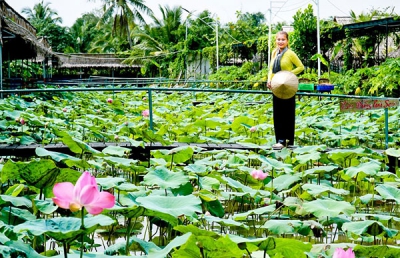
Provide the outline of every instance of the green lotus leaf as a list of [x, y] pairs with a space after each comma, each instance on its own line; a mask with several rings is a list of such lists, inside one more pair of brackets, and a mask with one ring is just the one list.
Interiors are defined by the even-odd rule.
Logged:
[[174, 249], [180, 246], [181, 246], [187, 242], [189, 238], [192, 234], [191, 233], [187, 233], [181, 236], [175, 237], [172, 241], [168, 243], [168, 245], [161, 249], [152, 248], [149, 250], [148, 251], [148, 258], [156, 258], [167, 257], [170, 252]]
[[104, 178], [96, 178], [96, 180], [97, 184], [101, 186], [104, 190], [110, 189], [116, 187], [120, 185], [126, 181], [124, 178], [116, 177], [108, 177]]
[[229, 177], [225, 177], [225, 176], [221, 178], [232, 188], [242, 192], [250, 194], [251, 196], [255, 196], [258, 192], [252, 188], [245, 185], [244, 185], [238, 181], [233, 179]]
[[36, 144], [37, 142], [33, 137], [24, 135], [20, 137], [20, 139], [19, 143], [22, 145], [27, 145]]
[[275, 191], [281, 191], [285, 189], [289, 189], [293, 184], [301, 180], [300, 176], [298, 174], [292, 175], [288, 174], [284, 174], [274, 178], [273, 182], [271, 181], [264, 187], [269, 188], [270, 188], [273, 186]]
[[204, 189], [212, 191], [215, 190], [219, 190], [220, 188], [220, 181], [215, 178], [206, 176], [202, 177], [200, 177], [198, 181], [199, 185], [201, 189]]
[[305, 243], [301, 241], [295, 239], [283, 238], [275, 238], [275, 242], [276, 248], [268, 250], [267, 249], [267, 254], [271, 257], [300, 257], [305, 256], [305, 253], [310, 251], [312, 247], [312, 243]]
[[320, 199], [318, 200], [311, 201], [309, 202], [305, 202], [303, 205], [304, 210], [307, 212], [311, 213], [315, 216], [319, 218], [322, 217], [335, 217], [342, 213], [349, 216], [355, 212], [355, 207], [349, 203], [345, 201], [326, 200]]
[[391, 186], [387, 184], [383, 184], [375, 187], [375, 189], [381, 196], [384, 200], [390, 200], [395, 201], [398, 205], [400, 202], [400, 189], [399, 189], [396, 187]]
[[154, 168], [150, 168], [148, 173], [144, 176], [142, 184], [152, 186], [157, 185], [162, 188], [164, 189], [168, 189], [170, 188], [174, 189], [179, 188], [179, 186], [183, 185], [189, 182], [189, 177], [186, 175], [181, 171], [177, 172], [173, 172], [164, 167], [159, 166], [159, 167]]
[[[246, 248], [250, 253], [254, 250], [270, 250], [275, 248], [276, 247], [275, 243], [275, 239], [274, 237], [260, 238], [246, 238], [236, 235], [228, 234], [228, 237], [234, 242], [239, 245], [240, 245], [244, 243]], [[254, 256], [257, 257], [259, 256]]]
[[266, 228], [271, 234], [275, 234], [276, 235], [293, 233], [297, 232], [297, 228], [299, 228], [302, 224], [303, 223], [299, 220], [284, 220], [275, 219], [271, 220], [268, 220], [265, 224], [260, 227], [262, 228]]
[[293, 168], [291, 164], [287, 164], [282, 162], [275, 159], [265, 157], [260, 155], [258, 158], [260, 161], [272, 168], [278, 171], [284, 171], [285, 173], [289, 173], [293, 171]]
[[72, 137], [68, 135], [65, 135], [62, 139], [63, 143], [68, 146], [71, 151], [77, 154], [81, 155], [85, 153], [97, 154], [100, 153], [98, 150], [96, 150], [90, 146], [86, 143], [78, 139]]
[[26, 244], [21, 241], [8, 241], [3, 244], [5, 245], [0, 245], [0, 257], [20, 257], [39, 258], [44, 258], [47, 256], [43, 256], [37, 253], [30, 245]]
[[89, 217], [85, 217], [84, 222], [85, 229], [81, 229], [81, 218], [65, 217], [59, 217], [51, 219], [34, 219], [25, 222], [14, 227], [14, 232], [19, 233], [27, 231], [33, 235], [38, 236], [42, 235], [45, 233], [52, 238], [58, 241], [69, 240], [74, 239], [84, 232], [88, 234], [96, 230], [98, 226], [109, 226], [115, 223], [113, 219], [107, 216], [99, 214], [101, 215]]
[[314, 174], [329, 173], [333, 171], [338, 169], [338, 167], [336, 166], [332, 166], [328, 165], [330, 166], [322, 166], [314, 167], [310, 169], [308, 169], [303, 172], [302, 173], [302, 177], [306, 176], [310, 174]]
[[179, 146], [181, 147], [177, 147], [170, 150], [160, 150], [152, 151], [151, 153], [154, 158], [162, 158], [166, 160], [168, 162], [173, 162], [176, 164], [182, 163], [187, 161], [193, 157], [194, 151], [192, 147], [190, 146]]
[[[352, 165], [353, 159], [354, 159], [359, 156], [363, 156], [365, 154], [363, 154], [365, 150], [362, 148], [358, 148], [356, 149], [347, 150], [345, 149], [337, 149], [329, 151], [328, 154], [329, 158], [337, 164], [343, 167], [348, 167]], [[353, 161], [356, 162], [356, 161], [357, 160]]]
[[399, 158], [400, 156], [400, 149], [390, 148], [389, 148], [385, 150], [385, 152], [387, 155]]
[[2, 179], [12, 179], [21, 178], [26, 181], [27, 184], [34, 186], [40, 189], [43, 189], [47, 186], [53, 186], [57, 178], [60, 173], [60, 170], [52, 160], [46, 159], [40, 159], [38, 160], [33, 160], [29, 162], [13, 162], [10, 160], [7, 161], [3, 168], [2, 173]]
[[358, 174], [362, 173], [366, 175], [373, 176], [374, 176], [378, 173], [381, 168], [381, 166], [378, 162], [374, 161], [370, 161], [372, 162], [362, 163], [357, 166], [353, 166], [346, 169], [345, 170], [345, 174], [352, 178], [355, 178]]
[[23, 207], [31, 208], [32, 206], [32, 201], [25, 197], [19, 197], [7, 195], [0, 195], [0, 204], [3, 204], [8, 202], [12, 204], [13, 206], [18, 207], [25, 206]]
[[53, 201], [47, 200], [36, 200], [35, 198], [34, 203], [34, 207], [42, 213], [47, 215], [51, 214], [55, 211], [57, 210], [58, 206], [55, 205]]
[[223, 218], [225, 216], [225, 212], [224, 208], [219, 200], [215, 200], [211, 201], [202, 203], [204, 204], [204, 206], [205, 210], [209, 211], [211, 215], [215, 216], [219, 218]]
[[164, 139], [163, 135], [158, 134], [154, 132], [151, 130], [145, 130], [147, 131], [142, 131], [144, 138], [148, 140], [149, 142], [154, 143], [158, 142], [164, 145], [168, 145], [169, 143], [169, 141], [165, 139]]
[[109, 155], [111, 155], [121, 157], [125, 156], [132, 151], [131, 150], [131, 149], [118, 146], [108, 146], [102, 150], [102, 153]]
[[218, 196], [214, 193], [209, 190], [203, 189], [198, 192], [198, 196], [203, 200], [207, 202], [212, 201], [218, 200]]
[[203, 176], [207, 174], [211, 171], [211, 168], [209, 166], [198, 164], [190, 164], [184, 167], [184, 169], [185, 171], [194, 173], [200, 175], [198, 176]]
[[15, 207], [3, 207], [1, 210], [2, 217], [5, 218], [9, 218], [11, 215], [22, 220], [23, 221], [31, 220], [35, 220], [36, 218], [29, 210]]
[[321, 153], [317, 152], [312, 152], [314, 153], [309, 153], [298, 155], [295, 156], [296, 160], [298, 160], [300, 164], [305, 164], [311, 161], [316, 161], [320, 159], [321, 157]]
[[342, 229], [344, 231], [353, 235], [360, 236], [376, 236], [380, 235], [384, 233], [389, 237], [393, 237], [397, 234], [397, 230], [386, 228], [381, 222], [373, 220], [364, 220], [366, 221], [362, 221], [348, 222], [343, 224]]
[[60, 162], [64, 160], [68, 160], [78, 161], [82, 160], [73, 156], [67, 155], [69, 154], [61, 153], [57, 152], [49, 151], [41, 147], [37, 147], [35, 150], [36, 155], [40, 157], [44, 157], [49, 156], [55, 161], [58, 162]]
[[174, 231], [175, 230], [184, 234], [190, 232], [194, 235], [197, 236], [204, 236], [209, 237], [216, 238], [220, 237], [218, 236], [220, 235], [215, 232], [203, 229], [200, 228], [192, 224], [188, 224], [190, 225], [179, 225], [174, 227]]
[[[201, 205], [201, 201], [199, 198], [192, 195], [187, 196], [154, 196], [138, 197], [136, 200], [141, 206], [147, 209], [146, 214], [160, 216], [163, 214], [168, 220], [171, 224], [176, 225], [178, 217], [184, 215], [190, 218], [197, 218], [197, 213], [202, 213]], [[151, 213], [148, 211], [152, 211]]]
[[377, 194], [372, 195], [374, 194], [367, 194], [359, 197], [360, 200], [363, 204], [367, 204], [372, 201], [379, 201], [384, 199], [379, 195]]
[[18, 196], [21, 192], [22, 191], [24, 190], [25, 186], [26, 185], [21, 184], [17, 184], [17, 183], [11, 186], [6, 190], [5, 195], [16, 196]]
[[139, 161], [135, 160], [126, 158], [115, 157], [111, 156], [106, 156], [102, 158], [104, 160], [111, 165], [120, 168], [129, 168], [135, 165]]
[[356, 213], [352, 215], [352, 218], [356, 218], [358, 220], [364, 220], [368, 219], [369, 220], [380, 221], [380, 222], [384, 221], [386, 225], [386, 223], [391, 220], [398, 222], [400, 221], [400, 218], [393, 215], [380, 214], [372, 213]]
[[348, 190], [335, 188], [331, 186], [325, 185], [319, 184], [321, 185], [311, 184], [306, 184], [302, 185], [303, 190], [307, 191], [310, 195], [317, 196], [325, 192], [328, 192], [340, 195], [348, 195], [350, 192]]
[[249, 216], [254, 215], [259, 215], [268, 214], [273, 212], [276, 210], [275, 206], [271, 205], [263, 207], [261, 207], [256, 209], [250, 210], [246, 212], [234, 214], [232, 218], [237, 221], [245, 220], [248, 219]]
[[327, 147], [326, 145], [314, 145], [312, 146], [305, 146], [294, 149], [293, 152], [297, 154], [313, 153], [317, 151], [324, 151], [328, 148]]
[[[129, 243], [128, 245], [129, 247], [136, 243], [140, 246], [141, 250], [142, 250], [146, 253], [149, 253], [151, 249], [152, 250], [160, 250], [162, 249], [152, 242], [148, 242], [144, 240], [138, 238], [132, 235], [129, 239]], [[126, 249], [127, 243], [125, 242], [119, 242], [108, 247], [104, 252], [107, 257], [111, 255], [118, 255], [119, 258], [121, 256], [117, 254], [124, 254], [126, 253]], [[148, 257], [146, 256], [123, 256], [126, 257]]]
[[143, 187], [139, 186], [136, 185], [131, 183], [124, 182], [120, 184], [114, 186], [114, 188], [119, 190], [122, 191], [130, 192], [137, 191], [141, 190]]
[[246, 224], [230, 219], [225, 219], [213, 216], [204, 216], [204, 219], [210, 223], [214, 222], [219, 224], [222, 226], [226, 226], [231, 227], [229, 226], [239, 227], [245, 229], [249, 229], [249, 228]]

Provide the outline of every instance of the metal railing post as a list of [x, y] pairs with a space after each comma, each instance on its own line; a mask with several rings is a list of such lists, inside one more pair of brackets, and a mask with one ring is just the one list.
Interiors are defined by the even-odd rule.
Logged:
[[151, 130], [153, 130], [153, 113], [152, 96], [152, 90], [150, 89], [148, 89], [148, 93], [149, 109], [149, 121], [150, 125], [149, 125]]
[[383, 109], [385, 110], [385, 146], [386, 150], [388, 147], [388, 143], [389, 139], [388, 134], [388, 126], [389, 128], [388, 121], [388, 108]]

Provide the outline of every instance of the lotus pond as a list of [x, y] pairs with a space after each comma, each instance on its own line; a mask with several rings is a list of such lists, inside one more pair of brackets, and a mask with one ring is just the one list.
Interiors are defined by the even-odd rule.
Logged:
[[[0, 257], [103, 257], [114, 256], [125, 257], [275, 257], [332, 257], [335, 248], [353, 248], [357, 257], [400, 257], [398, 242], [400, 192], [396, 161], [394, 171], [388, 171], [388, 155], [398, 158], [400, 154], [398, 147], [399, 110], [389, 110], [389, 149], [384, 150], [384, 111], [380, 110], [351, 113], [340, 113], [337, 99], [302, 98], [297, 104], [296, 148], [273, 151], [270, 146], [274, 143], [270, 95], [190, 93], [158, 93], [153, 96], [152, 114], [155, 130], [149, 129], [148, 96], [145, 92], [110, 92], [38, 93], [34, 95], [10, 96], [0, 101], [0, 141], [4, 146], [38, 144], [35, 157], [3, 156], [1, 162], [1, 184]], [[75, 183], [84, 171], [89, 171], [96, 179], [99, 189], [115, 195], [115, 205], [97, 215], [88, 214], [85, 210], [63, 209], [55, 205], [52, 199], [54, 185], [61, 182]], [[149, 159], [132, 159], [132, 149], [115, 145], [99, 150], [90, 147], [89, 142], [126, 142], [135, 147], [158, 142], [168, 145], [173, 142], [199, 143], [238, 143], [250, 149], [209, 150], [195, 145], [152, 151]], [[68, 147], [72, 154], [50, 151], [44, 147], [50, 143], [62, 143]], [[254, 177], [254, 171], [261, 171], [262, 177]]]

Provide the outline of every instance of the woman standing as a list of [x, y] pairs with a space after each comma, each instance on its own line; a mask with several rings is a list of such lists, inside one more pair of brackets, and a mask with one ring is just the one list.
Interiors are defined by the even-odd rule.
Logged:
[[[273, 113], [274, 127], [276, 142], [272, 147], [275, 149], [281, 149], [285, 146], [292, 145], [294, 144], [295, 125], [295, 108], [296, 104], [294, 96], [288, 99], [281, 99], [273, 95]], [[289, 38], [288, 33], [284, 31], [279, 31], [276, 35], [276, 43], [277, 47], [272, 53], [268, 76], [268, 88], [271, 89], [271, 81], [275, 73], [282, 71], [289, 71], [297, 75], [304, 70], [304, 66], [296, 54], [292, 50], [288, 48]]]

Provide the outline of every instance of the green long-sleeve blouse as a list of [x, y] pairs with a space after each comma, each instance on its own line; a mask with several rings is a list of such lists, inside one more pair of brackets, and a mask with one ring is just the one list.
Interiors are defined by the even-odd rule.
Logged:
[[[304, 66], [301, 61], [298, 57], [295, 52], [290, 49], [287, 49], [287, 50], [284, 54], [281, 59], [281, 70], [291, 71], [292, 73], [296, 74], [296, 75], [300, 73], [304, 70]], [[271, 81], [274, 74], [272, 73], [272, 69], [274, 61], [276, 57], [278, 49], [276, 49], [272, 54], [269, 71], [268, 76], [268, 82], [270, 82]]]

